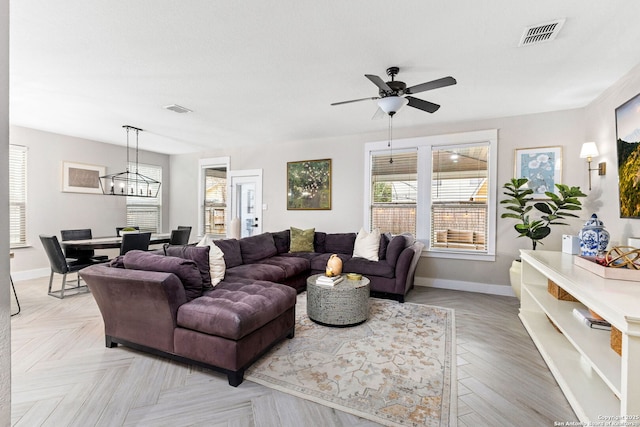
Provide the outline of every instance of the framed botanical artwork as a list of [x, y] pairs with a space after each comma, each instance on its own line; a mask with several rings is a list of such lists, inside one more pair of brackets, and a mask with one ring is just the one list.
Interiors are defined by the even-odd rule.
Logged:
[[63, 175], [62, 192], [68, 192], [85, 193], [102, 194], [102, 190], [99, 181], [99, 177], [105, 175], [105, 167], [64, 161], [63, 164]]
[[640, 218], [640, 193], [637, 189], [638, 171], [640, 168], [640, 152], [638, 148], [640, 144], [640, 93], [620, 106], [615, 110], [616, 124], [617, 154], [619, 183], [620, 216], [624, 218]]
[[331, 159], [322, 159], [320, 160], [312, 160], [289, 162], [287, 164], [287, 210], [331, 210]]
[[550, 146], [544, 147], [515, 149], [515, 178], [529, 178], [528, 186], [534, 191], [533, 198], [546, 198], [545, 193], [548, 191], [558, 193], [555, 184], [561, 183], [562, 167], [562, 146]]

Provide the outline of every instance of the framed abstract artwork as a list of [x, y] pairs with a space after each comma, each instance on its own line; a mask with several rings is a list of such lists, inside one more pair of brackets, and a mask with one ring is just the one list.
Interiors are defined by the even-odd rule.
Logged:
[[529, 178], [529, 187], [534, 191], [533, 198], [547, 198], [544, 193], [548, 191], [558, 193], [555, 184], [561, 183], [562, 173], [562, 146], [550, 146], [544, 147], [515, 149], [515, 178]]
[[623, 218], [640, 218], [640, 193], [637, 188], [638, 176], [638, 170], [640, 170], [640, 152], [638, 148], [640, 144], [640, 93], [615, 109], [618, 171], [619, 179], [618, 185], [619, 187], [620, 215]]
[[331, 210], [331, 159], [322, 159], [320, 160], [314, 160], [287, 162], [287, 210]]
[[99, 177], [105, 175], [105, 167], [64, 161], [63, 164], [63, 176], [62, 191], [67, 192], [103, 194], [99, 181]]

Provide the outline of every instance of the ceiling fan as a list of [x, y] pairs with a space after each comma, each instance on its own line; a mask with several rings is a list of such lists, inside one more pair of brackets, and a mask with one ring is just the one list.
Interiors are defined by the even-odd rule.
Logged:
[[377, 75], [364, 74], [365, 76], [379, 88], [379, 97], [370, 97], [333, 103], [331, 105], [339, 105], [367, 100], [378, 100], [379, 108], [373, 118], [382, 115], [378, 113], [383, 112], [392, 116], [401, 108], [407, 104], [411, 107], [430, 113], [433, 113], [439, 109], [440, 105], [410, 96], [406, 96], [422, 92], [456, 84], [456, 80], [450, 76], [427, 82], [409, 87], [402, 81], [396, 81], [395, 77], [398, 73], [400, 69], [394, 66], [386, 70], [387, 75], [391, 77], [391, 81], [385, 82]]

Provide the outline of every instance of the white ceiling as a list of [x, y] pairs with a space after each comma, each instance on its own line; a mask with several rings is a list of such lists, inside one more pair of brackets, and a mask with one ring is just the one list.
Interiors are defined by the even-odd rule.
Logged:
[[[107, 0], [13, 0], [10, 5], [10, 111], [12, 124], [121, 145], [125, 144], [124, 124], [141, 127], [140, 148], [170, 154], [205, 151], [228, 145], [263, 144], [387, 131], [387, 120], [370, 120], [377, 108], [373, 100], [332, 107], [331, 102], [377, 96], [377, 89], [363, 74], [375, 74], [386, 80], [385, 69], [392, 65], [401, 67], [398, 79], [410, 86], [449, 75], [456, 78], [459, 84], [415, 95], [443, 106], [433, 115], [406, 106], [394, 119], [395, 129], [583, 107], [640, 62], [640, 2], [631, 0], [483, 0], [431, 1], [423, 0], [271, 0], [233, 1], [211, 0]], [[555, 41], [526, 47], [517, 47], [525, 27], [565, 17], [567, 21]], [[178, 114], [161, 108], [173, 102], [193, 110], [190, 114]]]

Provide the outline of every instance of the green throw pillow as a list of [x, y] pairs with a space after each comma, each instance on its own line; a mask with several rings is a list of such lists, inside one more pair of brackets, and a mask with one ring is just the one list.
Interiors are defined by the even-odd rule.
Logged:
[[315, 228], [304, 230], [298, 229], [292, 226], [290, 229], [291, 238], [290, 236], [290, 252], [314, 252], [314, 240]]

